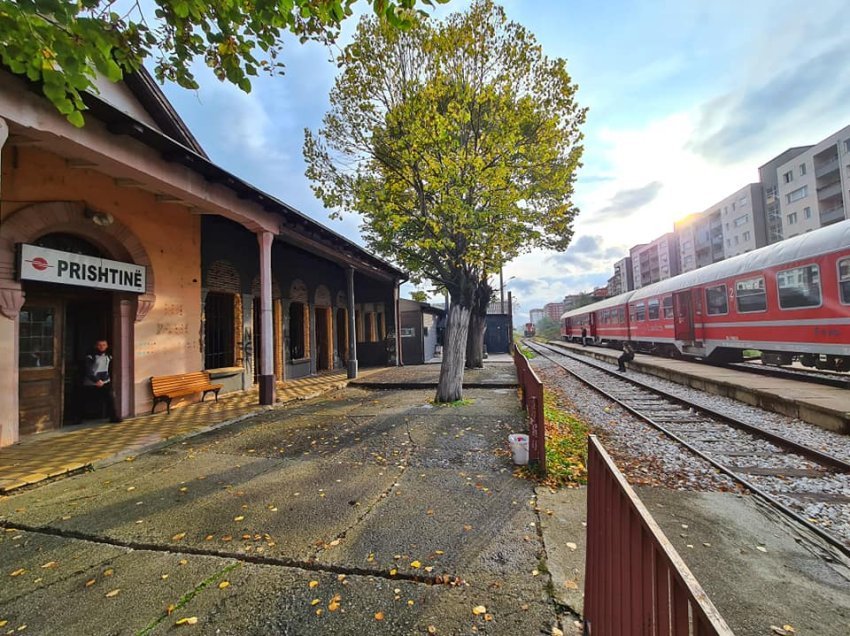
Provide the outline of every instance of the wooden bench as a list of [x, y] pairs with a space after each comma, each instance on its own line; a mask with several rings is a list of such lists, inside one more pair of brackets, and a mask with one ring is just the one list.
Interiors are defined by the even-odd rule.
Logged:
[[210, 373], [202, 371], [200, 372], [151, 377], [151, 387], [154, 400], [151, 413], [153, 414], [158, 403], [166, 402], [168, 414], [169, 413], [172, 399], [202, 392], [202, 403], [208, 393], [214, 393], [216, 401], [218, 401], [218, 394], [223, 385], [210, 383]]

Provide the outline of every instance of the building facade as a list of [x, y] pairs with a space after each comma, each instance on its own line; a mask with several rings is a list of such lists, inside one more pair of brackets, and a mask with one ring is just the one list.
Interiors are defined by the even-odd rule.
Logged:
[[634, 289], [634, 282], [631, 258], [627, 256], [618, 261], [614, 265], [614, 274], [608, 281], [608, 296], [613, 296], [621, 294]]
[[398, 364], [397, 298], [404, 273], [212, 163], [145, 71], [119, 84], [106, 84], [100, 96], [87, 96], [86, 126], [72, 127], [41, 94], [19, 77], [0, 70], [0, 420], [0, 446], [15, 443], [22, 436], [60, 428], [79, 419], [98, 419], [101, 414], [85, 412], [80, 400], [81, 360], [97, 339], [107, 339], [113, 356], [111, 377], [118, 417], [131, 417], [152, 410], [151, 377], [207, 370], [231, 391], [257, 387], [260, 403], [274, 402], [276, 381], [342, 367], [356, 375], [358, 364]]
[[759, 178], [762, 189], [763, 206], [765, 212], [766, 242], [770, 244], [783, 240], [782, 202], [779, 196], [779, 167], [793, 159], [810, 148], [812, 146], [802, 146], [789, 149], [759, 167]]
[[675, 233], [670, 232], [648, 243], [633, 247], [630, 251], [630, 256], [632, 267], [632, 273], [635, 289], [672, 277], [679, 273], [679, 254], [678, 243]]
[[548, 318], [556, 322], [560, 322], [560, 316], [565, 312], [564, 303], [560, 302], [554, 302], [552, 303], [548, 303], [543, 307], [544, 315]]
[[776, 166], [777, 195], [781, 208], [782, 237], [787, 238], [850, 218], [850, 125]]
[[531, 322], [536, 325], [546, 315], [544, 310], [541, 308], [536, 309], [531, 309], [529, 313], [529, 317]]

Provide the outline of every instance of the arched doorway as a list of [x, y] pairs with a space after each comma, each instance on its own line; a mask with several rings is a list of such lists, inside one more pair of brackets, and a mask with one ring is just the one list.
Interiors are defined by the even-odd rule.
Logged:
[[[100, 339], [113, 345], [115, 296], [112, 292], [79, 287], [68, 287], [28, 280], [24, 285], [25, 301], [20, 313], [19, 336], [19, 434], [31, 434], [86, 420], [96, 420], [107, 416], [102, 412], [97, 412], [83, 400], [84, 357]], [[34, 246], [76, 255], [98, 258], [108, 257], [101, 249], [88, 240], [66, 232], [56, 232], [43, 235], [31, 242]], [[120, 362], [114, 358], [112, 374]]]

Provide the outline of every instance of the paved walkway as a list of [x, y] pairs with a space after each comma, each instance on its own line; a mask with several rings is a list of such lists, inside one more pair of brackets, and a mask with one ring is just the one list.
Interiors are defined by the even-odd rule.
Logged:
[[4, 628], [36, 634], [155, 634], [176, 633], [257, 635], [286, 634], [552, 634], [557, 611], [549, 596], [533, 484], [514, 475], [504, 440], [524, 424], [514, 390], [471, 389], [462, 405], [434, 407], [432, 390], [367, 390], [351, 386], [324, 397], [279, 408], [136, 458], [0, 498], [0, 607]]
[[[172, 410], [171, 414], [161, 413], [129, 419], [117, 424], [106, 423], [63, 428], [57, 431], [27, 437], [20, 443], [0, 450], [0, 494], [56, 476], [83, 469], [103, 460], [132, 455], [170, 439], [181, 437], [226, 424], [258, 413], [268, 408], [259, 405], [257, 389], [222, 395], [217, 403], [209, 399]], [[277, 402], [284, 403], [315, 396], [327, 391], [344, 387], [348, 382], [345, 372], [333, 372], [312, 377], [278, 383]], [[382, 369], [361, 370], [362, 378]]]
[[[414, 365], [397, 368], [381, 369], [367, 376], [363, 376], [351, 382], [355, 385], [370, 388], [398, 389], [419, 388], [437, 388], [440, 371], [440, 365]], [[503, 362], [485, 361], [484, 368], [465, 371], [463, 384], [464, 388], [512, 388], [517, 386], [515, 367], [510, 359]]]

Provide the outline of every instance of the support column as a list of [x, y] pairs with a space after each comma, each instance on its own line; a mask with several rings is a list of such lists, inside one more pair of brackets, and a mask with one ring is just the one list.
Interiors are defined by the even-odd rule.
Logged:
[[258, 379], [260, 398], [260, 404], [265, 405], [275, 404], [275, 379], [273, 367], [274, 361], [274, 340], [273, 325], [271, 257], [274, 235], [270, 232], [260, 232], [258, 236], [260, 256], [260, 336], [261, 344]]
[[396, 280], [394, 281], [393, 296], [393, 309], [395, 328], [395, 347], [396, 351], [395, 360], [395, 366], [403, 366], [401, 343], [400, 322], [400, 305], [399, 301], [400, 293], [400, 282]]
[[349, 348], [348, 373], [348, 378], [352, 379], [357, 377], [358, 373], [358, 366], [356, 346], [356, 340], [357, 336], [356, 331], [355, 301], [354, 290], [354, 269], [350, 267], [347, 271], [348, 295]]
[[[0, 447], [16, 443], [19, 439], [19, 373], [18, 369], [19, 323], [18, 316], [24, 301], [24, 293], [18, 281], [0, 281]], [[5, 120], [0, 117], [0, 157], [9, 134], [9, 130]], [[0, 162], [0, 194], [2, 194], [2, 162]]]

